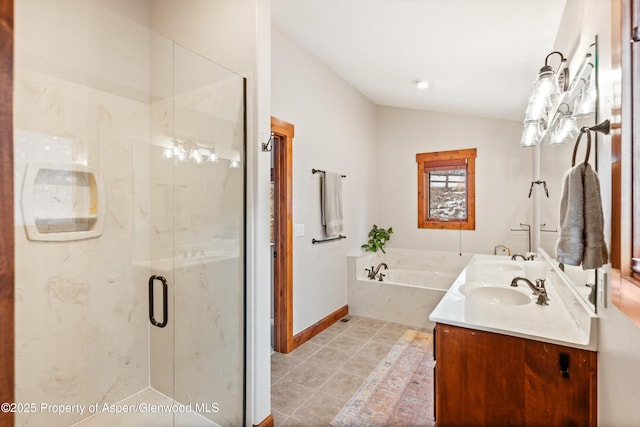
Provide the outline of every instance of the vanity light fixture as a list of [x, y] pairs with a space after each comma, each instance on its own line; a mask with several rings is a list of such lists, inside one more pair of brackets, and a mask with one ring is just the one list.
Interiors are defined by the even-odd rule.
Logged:
[[549, 144], [561, 144], [573, 141], [578, 135], [579, 131], [576, 119], [570, 110], [569, 105], [563, 102], [558, 108], [558, 113], [560, 116], [558, 123], [554, 128], [549, 139]]
[[198, 164], [219, 162], [219, 157], [213, 146], [203, 146], [199, 144], [187, 141], [187, 142], [173, 138], [171, 147], [164, 147], [162, 150], [162, 158], [167, 159], [174, 159], [181, 162], [188, 160], [191, 162]]
[[522, 136], [521, 141], [521, 147], [529, 147], [537, 145], [540, 138], [541, 132], [541, 124], [536, 121], [532, 121], [528, 123], [525, 122]]
[[173, 148], [171, 147], [164, 147], [162, 153], [162, 157], [166, 159], [170, 159], [173, 158]]
[[207, 157], [207, 161], [210, 162], [217, 162], [219, 159], [218, 155], [215, 150], [214, 148], [210, 148], [209, 153]]
[[[554, 51], [547, 55], [545, 59], [545, 64], [540, 70], [534, 84], [534, 95], [544, 97], [549, 97], [553, 98], [558, 96], [562, 92], [566, 91], [568, 87], [569, 77], [569, 73], [567, 64], [567, 60], [562, 53], [558, 51]], [[549, 64], [549, 60], [552, 55], [560, 55], [560, 64], [555, 72], [552, 68]]]
[[177, 160], [181, 161], [185, 161], [187, 157], [187, 153], [184, 147], [183, 146], [176, 143], [173, 148], [173, 155]]
[[584, 82], [579, 95], [575, 100], [574, 117], [583, 118], [590, 117], [595, 114], [597, 95], [592, 76], [588, 76], [588, 80]]
[[189, 159], [193, 161], [198, 164], [202, 163], [203, 161], [203, 157], [201, 153], [198, 148], [191, 148], [189, 152]]
[[[557, 101], [561, 93], [566, 91], [568, 87], [569, 75], [567, 60], [561, 52], [555, 51], [546, 56], [544, 65], [539, 71], [534, 83], [529, 99], [525, 115], [523, 133], [521, 141], [521, 147], [528, 147], [537, 145], [540, 141], [545, 129], [548, 127], [549, 117], [549, 112]], [[554, 55], [559, 55], [560, 59], [560, 63], [555, 71], [549, 64], [549, 60]]]

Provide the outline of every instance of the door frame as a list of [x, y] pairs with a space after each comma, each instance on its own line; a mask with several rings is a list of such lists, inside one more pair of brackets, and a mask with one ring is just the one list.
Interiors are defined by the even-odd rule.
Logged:
[[273, 199], [275, 216], [273, 225], [274, 235], [273, 279], [274, 311], [274, 350], [283, 353], [289, 353], [294, 349], [293, 322], [293, 262], [292, 191], [292, 149], [294, 134], [294, 125], [271, 116], [271, 131], [273, 135], [273, 178], [274, 186]]
[[[0, 255], [0, 323], [0, 402], [14, 402], [14, 339], [14, 279], [15, 275], [14, 256], [14, 211], [13, 158], [13, 90], [14, 4], [13, 0], [0, 0]], [[14, 420], [13, 414], [9, 412], [0, 414], [0, 425], [13, 425]]]

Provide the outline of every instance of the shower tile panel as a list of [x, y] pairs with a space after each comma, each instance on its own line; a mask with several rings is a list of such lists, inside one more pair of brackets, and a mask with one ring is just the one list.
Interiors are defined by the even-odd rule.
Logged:
[[[102, 171], [108, 201], [103, 234], [100, 238], [67, 242], [34, 242], [27, 240], [20, 213], [16, 211], [16, 401], [87, 405], [99, 402], [114, 403], [148, 386], [149, 366], [146, 273], [135, 274], [132, 264], [135, 234], [131, 230], [148, 234], [148, 226], [139, 222], [134, 228], [133, 201], [133, 147], [149, 138], [147, 105], [17, 66], [15, 74], [15, 130], [16, 207], [20, 206], [20, 196], [27, 164], [40, 162], [81, 163]], [[16, 414], [16, 426], [68, 426], [86, 417], [86, 413], [56, 414], [38, 412]]]

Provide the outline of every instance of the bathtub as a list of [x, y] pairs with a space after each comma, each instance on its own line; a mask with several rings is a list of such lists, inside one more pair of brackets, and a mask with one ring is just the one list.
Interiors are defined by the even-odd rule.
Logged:
[[[350, 314], [368, 317], [429, 329], [433, 327], [433, 323], [428, 319], [429, 315], [470, 260], [473, 254], [452, 252], [388, 248], [385, 255], [381, 252], [354, 257], [348, 257], [348, 305]], [[387, 264], [388, 269], [381, 268], [379, 272], [384, 274], [383, 281], [369, 279], [365, 270], [383, 262]]]

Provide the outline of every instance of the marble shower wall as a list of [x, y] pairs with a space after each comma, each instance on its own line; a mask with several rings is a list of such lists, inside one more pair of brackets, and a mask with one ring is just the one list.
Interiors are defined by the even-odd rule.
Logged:
[[[133, 147], [148, 140], [148, 105], [18, 67], [15, 74], [16, 228], [16, 401], [21, 402], [42, 402], [54, 404], [90, 404], [98, 402], [114, 403], [131, 394], [148, 386], [148, 332], [146, 283], [135, 277], [132, 263], [133, 253]], [[54, 160], [61, 163], [82, 163], [99, 170], [104, 181], [108, 200], [103, 234], [98, 238], [65, 242], [39, 242], [27, 240], [21, 224], [20, 199], [31, 195], [22, 192], [22, 172], [28, 163]], [[33, 414], [17, 414], [17, 425], [66, 426], [84, 416], [77, 414], [68, 416], [37, 413]]]

